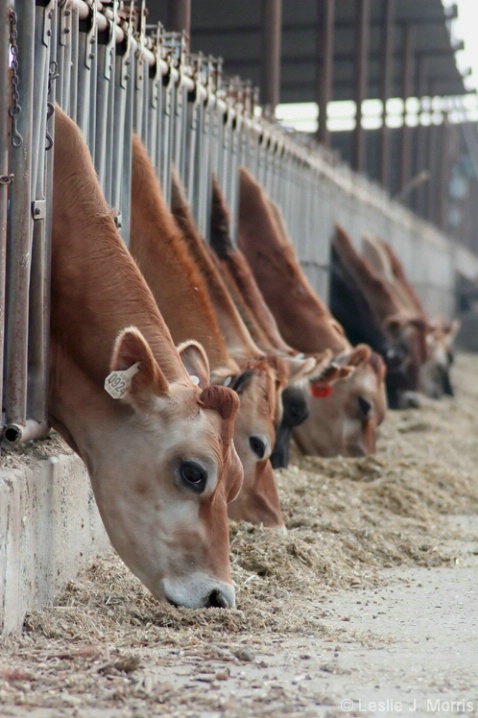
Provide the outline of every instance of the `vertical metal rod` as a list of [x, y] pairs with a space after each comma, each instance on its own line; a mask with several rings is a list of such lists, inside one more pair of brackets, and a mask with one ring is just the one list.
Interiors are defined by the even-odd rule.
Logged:
[[[130, 226], [131, 190], [132, 160], [132, 144], [133, 122], [134, 98], [134, 72], [132, 72], [132, 78], [128, 81], [124, 119], [124, 144], [123, 161], [121, 183], [121, 212], [122, 216], [121, 223], [121, 234], [126, 245], [129, 246]], [[130, 62], [134, 63], [134, 53], [130, 49]]]
[[58, 25], [58, 37], [54, 37], [54, 43], [58, 46], [57, 55], [60, 75], [57, 94], [57, 101], [68, 115], [70, 111], [70, 93], [72, 70], [77, 65], [72, 65], [72, 22], [76, 17], [71, 8], [65, 2], [58, 5], [59, 20]]
[[191, 36], [191, 0], [168, 0], [166, 29], [169, 31], [178, 32], [185, 32], [189, 40]]
[[74, 119], [77, 117], [78, 83], [79, 51], [79, 18], [78, 11], [74, 5], [71, 9], [71, 67], [72, 67], [70, 83], [69, 106], [69, 116]]
[[261, 102], [264, 114], [269, 117], [274, 117], [276, 107], [279, 102], [280, 94], [281, 37], [282, 11], [282, 0], [262, 0], [262, 44], [261, 73]]
[[26, 420], [27, 375], [28, 307], [32, 243], [31, 184], [32, 165], [33, 89], [35, 8], [31, 0], [19, 0], [14, 4], [17, 15], [18, 49], [19, 104], [22, 110], [15, 116], [17, 135], [12, 134], [12, 139], [10, 169], [15, 178], [11, 187], [10, 200], [10, 221], [8, 229], [8, 292], [7, 309], [8, 313], [6, 337], [6, 381], [5, 394], [7, 423], [24, 425]]
[[356, 171], [361, 172], [365, 171], [366, 155], [365, 135], [362, 125], [362, 104], [366, 96], [367, 89], [369, 34], [370, 0], [356, 0], [356, 25], [357, 29], [356, 44], [355, 77], [356, 126], [353, 135], [353, 167]]
[[109, 91], [109, 80], [107, 77], [107, 67], [109, 59], [106, 42], [102, 42], [99, 37], [98, 52], [96, 95], [96, 107], [97, 113], [95, 125], [95, 146], [94, 161], [96, 172], [98, 176], [100, 184], [103, 189], [105, 180], [105, 159], [106, 161], [105, 146], [107, 121], [108, 117], [107, 114]]
[[335, 15], [335, 0], [317, 0], [318, 17], [317, 34], [317, 99], [319, 111], [318, 141], [326, 146], [330, 146], [330, 134], [327, 127], [327, 107], [332, 98], [333, 82], [334, 27]]
[[[415, 70], [414, 65], [415, 31], [415, 27], [411, 25], [407, 24], [404, 29], [404, 48], [403, 52], [402, 85], [403, 112], [402, 117], [400, 157], [399, 188], [401, 189], [406, 186], [410, 179], [411, 147], [411, 140], [410, 129], [406, 123], [407, 116], [406, 103], [408, 98], [413, 95], [414, 75]], [[408, 205], [409, 198], [405, 201]]]
[[390, 190], [390, 157], [391, 153], [390, 136], [390, 130], [387, 125], [386, 121], [387, 113], [387, 100], [391, 97], [392, 91], [393, 69], [394, 34], [395, 0], [383, 0], [383, 16], [381, 53], [381, 80], [380, 84], [381, 88], [382, 110], [382, 126], [380, 130], [380, 162], [379, 175], [380, 181], [383, 187]]
[[45, 425], [47, 434], [48, 349], [49, 341], [50, 254], [46, 231], [45, 169], [46, 163], [46, 128], [49, 76], [51, 21], [53, 10], [53, 1], [44, 7], [36, 6], [35, 78], [33, 103], [34, 116], [38, 118], [39, 136], [35, 138], [33, 148], [34, 156], [33, 191], [33, 235], [29, 306], [27, 417]]
[[0, 177], [5, 178], [0, 184], [0, 433], [2, 429], [3, 389], [3, 372], [6, 311], [5, 304], [6, 257], [8, 193], [10, 180], [9, 171], [9, 147], [10, 141], [9, 132], [8, 111], [11, 101], [10, 93], [11, 89], [9, 74], [9, 31], [10, 21], [9, 12], [10, 0], [0, 0]]
[[[416, 163], [414, 169], [414, 175], [418, 175], [421, 171], [430, 170], [427, 166], [427, 154], [426, 150], [427, 144], [427, 136], [428, 128], [422, 125], [422, 115], [424, 108], [424, 98], [427, 94], [427, 81], [428, 63], [426, 57], [420, 57], [417, 66], [417, 79], [418, 95], [420, 104], [419, 113], [419, 122], [416, 129]], [[425, 216], [425, 206], [426, 188], [425, 183], [416, 188], [414, 209], [422, 216]]]
[[[120, 48], [116, 47], [115, 72], [114, 115], [118, 118], [125, 118], [128, 87], [131, 83], [131, 57], [130, 36], [128, 32], [124, 42]], [[123, 156], [125, 144], [125, 126], [123, 121], [114, 122], [113, 142], [114, 152], [112, 153], [111, 204], [118, 212], [116, 220], [123, 237], [122, 224], [122, 186]]]
[[451, 133], [452, 131], [448, 123], [448, 118], [444, 117], [443, 123], [437, 129], [439, 140], [439, 149], [437, 165], [437, 179], [436, 186], [437, 208], [436, 224], [442, 231], [446, 231], [447, 221], [447, 209], [448, 201], [447, 190], [449, 178]]

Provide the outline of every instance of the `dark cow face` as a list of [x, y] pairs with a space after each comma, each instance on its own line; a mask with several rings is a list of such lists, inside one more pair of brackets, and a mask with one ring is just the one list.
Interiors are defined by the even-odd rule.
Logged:
[[388, 349], [384, 356], [387, 363], [387, 352], [392, 366], [387, 366], [389, 373], [387, 377], [387, 392], [390, 408], [398, 408], [401, 404], [401, 396], [403, 392], [416, 392], [420, 390], [420, 368], [426, 360], [427, 353], [426, 346], [427, 324], [420, 318], [395, 315], [386, 319], [383, 326], [387, 339]]
[[273, 468], [287, 468], [289, 461], [289, 447], [293, 428], [298, 426], [306, 420], [309, 415], [309, 410], [307, 401], [304, 390], [298, 386], [289, 386], [282, 393], [283, 413], [281, 422], [276, 432], [276, 440], [273, 451], [270, 458]]

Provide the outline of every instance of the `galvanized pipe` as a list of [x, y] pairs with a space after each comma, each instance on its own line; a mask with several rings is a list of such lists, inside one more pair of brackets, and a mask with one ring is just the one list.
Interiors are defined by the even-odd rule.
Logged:
[[6, 385], [5, 389], [6, 423], [25, 425], [27, 397], [28, 343], [28, 304], [32, 247], [31, 182], [32, 166], [33, 84], [35, 22], [35, 7], [31, 0], [16, 0], [15, 9], [17, 15], [19, 98], [18, 104], [10, 105], [20, 111], [14, 115], [15, 125], [12, 129], [12, 139], [10, 149], [10, 171], [14, 176], [10, 194], [11, 207], [8, 231], [8, 264], [7, 271], [8, 301], [8, 318], [6, 334]]
[[45, 178], [46, 148], [52, 146], [51, 139], [46, 137], [48, 91], [50, 74], [50, 51], [51, 21], [53, 10], [52, 0], [44, 7], [36, 6], [35, 77], [33, 99], [34, 116], [38, 118], [39, 131], [34, 140], [33, 148], [35, 169], [32, 176], [34, 201], [32, 210], [34, 222], [30, 287], [30, 298], [28, 341], [28, 373], [27, 416], [43, 426], [47, 426], [48, 409], [47, 404], [48, 380], [49, 317], [50, 279], [50, 242], [46, 230], [46, 182]]
[[25, 442], [43, 438], [47, 436], [50, 430], [50, 427], [47, 422], [38, 422], [32, 419], [27, 419], [24, 424], [12, 423], [5, 424], [3, 437], [2, 439], [8, 446], [13, 447]]
[[11, 100], [11, 86], [9, 72], [10, 0], [0, 0], [0, 431], [1, 433], [3, 406], [3, 373], [6, 311], [5, 306], [6, 257], [7, 239], [7, 217], [9, 186], [13, 179], [9, 171], [9, 131], [8, 110]]

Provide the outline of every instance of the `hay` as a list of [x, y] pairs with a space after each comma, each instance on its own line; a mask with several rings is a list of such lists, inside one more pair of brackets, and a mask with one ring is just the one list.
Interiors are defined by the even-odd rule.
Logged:
[[[323, 625], [321, 603], [333, 590], [380, 585], [384, 568], [400, 566], [452, 566], [455, 558], [449, 547], [450, 529], [444, 515], [478, 513], [478, 485], [475, 469], [478, 459], [478, 387], [473, 379], [478, 367], [477, 356], [460, 356], [455, 371], [458, 399], [425, 404], [423, 408], [390, 414], [383, 429], [376, 456], [360, 459], [301, 457], [295, 452], [292, 467], [279, 473], [278, 480], [288, 532], [284, 537], [261, 527], [234, 523], [231, 527], [231, 562], [237, 589], [238, 609], [232, 611], [179, 609], [157, 603], [112, 552], [102, 557], [88, 570], [71, 583], [53, 606], [27, 617], [22, 638], [6, 640], [0, 665], [0, 704], [60, 708], [80, 704], [119, 709], [127, 701], [128, 711], [117, 715], [133, 716], [135, 707], [161, 705], [160, 715], [198, 715], [201, 710], [224, 710], [211, 695], [196, 690], [201, 682], [227, 681], [227, 665], [257, 660], [256, 653], [288, 637], [345, 642], [355, 636], [353, 624], [332, 635]], [[196, 676], [186, 691], [161, 680], [161, 665], [174, 662]], [[224, 668], [203, 675], [198, 671], [218, 659]], [[230, 704], [227, 715], [240, 715], [242, 708]], [[255, 703], [251, 714], [261, 715], [261, 704]], [[270, 695], [263, 714], [275, 703]], [[151, 707], [144, 715], [156, 715]]]

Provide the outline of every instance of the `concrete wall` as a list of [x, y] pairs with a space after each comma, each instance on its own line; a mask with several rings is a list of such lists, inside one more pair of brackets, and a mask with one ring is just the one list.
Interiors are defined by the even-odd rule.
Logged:
[[16, 469], [0, 468], [0, 636], [20, 630], [26, 613], [50, 602], [91, 558], [109, 545], [94, 499], [85, 467], [78, 457], [62, 455]]

